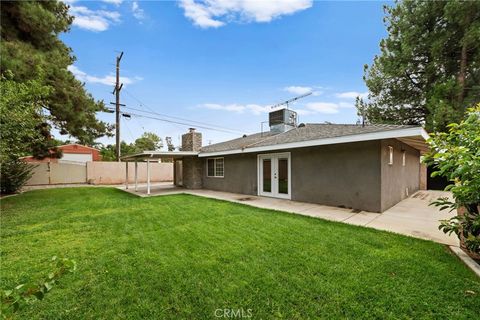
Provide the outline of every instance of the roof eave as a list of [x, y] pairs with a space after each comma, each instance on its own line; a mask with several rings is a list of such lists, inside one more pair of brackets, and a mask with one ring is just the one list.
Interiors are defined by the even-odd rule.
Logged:
[[125, 156], [121, 157], [122, 161], [146, 160], [175, 158], [180, 158], [192, 156], [197, 156], [200, 152], [192, 151], [181, 151], [175, 152], [155, 151], [143, 151], [143, 152]]
[[428, 133], [421, 127], [414, 127], [410, 128], [406, 128], [390, 130], [386, 131], [374, 132], [351, 135], [328, 138], [310, 140], [286, 143], [264, 146], [246, 148], [213, 152], [201, 152], [197, 155], [200, 157], [207, 157], [225, 155], [247, 153], [271, 151], [296, 148], [318, 146], [325, 145], [346, 143], [366, 141], [395, 138], [419, 137], [426, 141], [429, 137]]

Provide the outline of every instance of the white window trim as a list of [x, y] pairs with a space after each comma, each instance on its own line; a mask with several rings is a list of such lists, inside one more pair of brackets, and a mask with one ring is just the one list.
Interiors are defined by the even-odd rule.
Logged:
[[[206, 176], [209, 178], [224, 178], [225, 168], [225, 162], [224, 157], [216, 157], [214, 158], [207, 158], [206, 165]], [[221, 176], [217, 176], [216, 173], [216, 160], [218, 159], [222, 159], [223, 161], [223, 175]], [[213, 176], [209, 175], [208, 168], [208, 161], [210, 160], [214, 160], [214, 174]]]
[[391, 165], [393, 165], [394, 150], [393, 146], [388, 146], [389, 152], [389, 160], [388, 164]]

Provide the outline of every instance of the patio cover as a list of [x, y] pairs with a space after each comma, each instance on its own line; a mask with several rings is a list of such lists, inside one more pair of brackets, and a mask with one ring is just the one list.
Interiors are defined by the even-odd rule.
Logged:
[[190, 157], [197, 156], [199, 152], [189, 151], [166, 152], [164, 151], [143, 151], [143, 152], [135, 154], [125, 156], [121, 157], [121, 161], [124, 161], [126, 164], [126, 173], [125, 186], [127, 190], [129, 188], [128, 181], [128, 162], [135, 162], [135, 171], [134, 176], [135, 192], [138, 188], [138, 162], [147, 162], [147, 194], [150, 195], [151, 184], [150, 179], [150, 163], [152, 160], [169, 159], [182, 159], [185, 157]]

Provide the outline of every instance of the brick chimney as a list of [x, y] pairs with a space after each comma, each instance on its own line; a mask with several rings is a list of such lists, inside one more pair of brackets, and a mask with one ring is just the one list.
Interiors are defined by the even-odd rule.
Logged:
[[200, 150], [202, 146], [202, 135], [200, 132], [196, 132], [196, 128], [189, 128], [189, 132], [185, 134], [182, 135], [182, 151], [200, 151]]

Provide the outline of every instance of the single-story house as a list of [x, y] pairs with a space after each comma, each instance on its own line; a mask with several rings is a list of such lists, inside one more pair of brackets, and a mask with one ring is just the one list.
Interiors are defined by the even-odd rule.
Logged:
[[37, 159], [32, 156], [27, 156], [22, 158], [25, 162], [40, 163], [51, 163], [68, 162], [85, 163], [91, 161], [101, 161], [100, 150], [95, 148], [79, 144], [74, 143], [70, 144], [61, 145], [56, 148], [62, 151], [62, 156], [60, 159], [53, 157], [48, 157], [41, 159]]
[[425, 141], [429, 136], [421, 126], [400, 125], [324, 124], [296, 124], [296, 112], [286, 109], [270, 112], [270, 131], [248, 135], [225, 142], [202, 146], [202, 135], [194, 129], [182, 136], [182, 152], [148, 152], [126, 157], [125, 161], [134, 161], [166, 157], [174, 158], [174, 183], [187, 188], [199, 188], [252, 195], [279, 198], [377, 212], [382, 212], [420, 189], [425, 188], [426, 168], [420, 162], [420, 154], [428, 149]]

